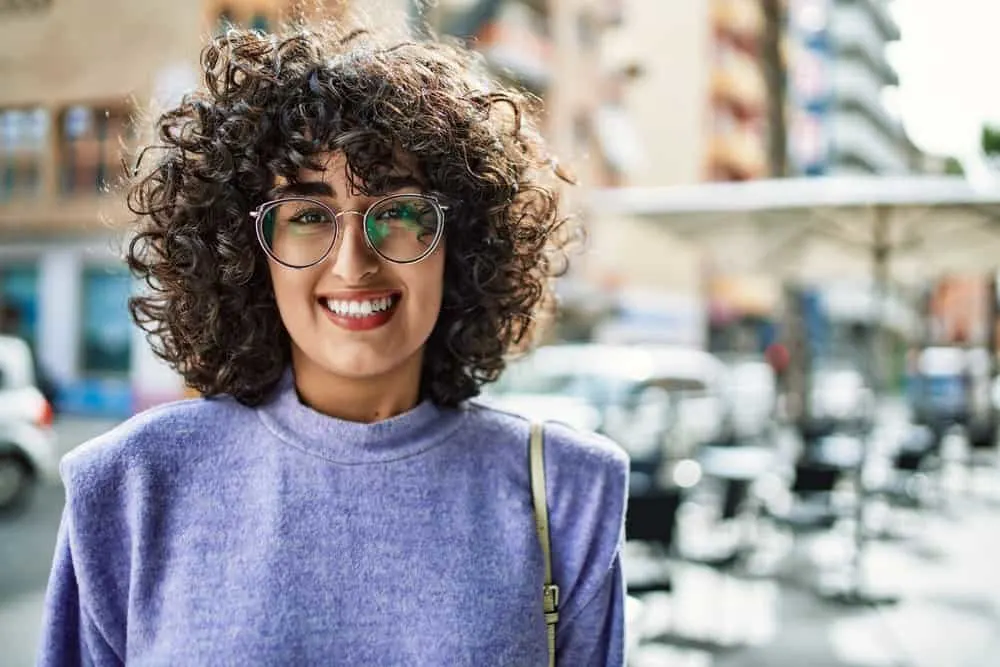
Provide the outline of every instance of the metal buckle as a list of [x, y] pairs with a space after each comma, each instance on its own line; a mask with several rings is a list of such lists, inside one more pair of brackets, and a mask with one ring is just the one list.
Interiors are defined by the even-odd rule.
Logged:
[[558, 610], [559, 602], [559, 588], [556, 584], [543, 585], [543, 598], [545, 607], [545, 611], [550, 613]]

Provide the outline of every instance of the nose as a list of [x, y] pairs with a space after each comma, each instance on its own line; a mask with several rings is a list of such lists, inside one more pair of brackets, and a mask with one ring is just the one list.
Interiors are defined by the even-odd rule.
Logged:
[[366, 242], [363, 227], [363, 213], [349, 210], [341, 213], [338, 217], [339, 230], [337, 246], [332, 251], [332, 261], [331, 272], [348, 284], [358, 284], [378, 271], [380, 264], [377, 256], [369, 247]]

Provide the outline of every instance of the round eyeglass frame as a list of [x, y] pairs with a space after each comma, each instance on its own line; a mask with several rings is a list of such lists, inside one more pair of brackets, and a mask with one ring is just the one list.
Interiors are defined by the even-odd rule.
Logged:
[[[281, 198], [265, 202], [249, 213], [255, 224], [256, 236], [261, 247], [270, 258], [285, 267], [295, 269], [307, 269], [322, 263], [328, 258], [340, 237], [341, 228], [340, 217], [351, 213], [362, 216], [363, 234], [367, 247], [380, 258], [391, 263], [404, 265], [415, 264], [422, 261], [436, 250], [444, 233], [445, 213], [449, 207], [440, 203], [434, 196], [412, 193], [402, 193], [386, 196], [375, 201], [364, 211], [352, 210], [336, 211], [328, 205], [313, 198], [297, 196]], [[263, 227], [264, 216], [274, 207], [289, 202], [306, 202], [317, 206], [327, 211], [334, 221], [334, 235], [328, 247], [318, 259], [308, 264], [302, 265], [291, 264], [280, 259], [268, 246], [264, 238]], [[423, 253], [412, 260], [397, 260], [387, 256], [376, 247], [370, 238], [364, 221], [374, 209], [388, 201], [401, 198], [413, 199], [417, 198], [430, 204], [439, 222], [434, 238]]]

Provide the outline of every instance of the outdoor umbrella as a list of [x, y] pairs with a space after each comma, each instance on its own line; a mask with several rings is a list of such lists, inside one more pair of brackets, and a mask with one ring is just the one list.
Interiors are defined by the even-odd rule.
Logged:
[[[587, 200], [587, 214], [596, 224], [605, 216], [635, 218], [698, 244], [707, 259], [733, 273], [767, 274], [782, 280], [819, 281], [849, 277], [871, 277], [876, 304], [883, 304], [891, 283], [912, 285], [947, 272], [981, 272], [1000, 267], [1000, 186], [978, 187], [959, 176], [865, 176], [861, 177], [802, 178], [595, 190]], [[871, 601], [864, 591], [860, 561], [865, 543], [859, 507], [854, 584], [844, 599], [860, 602]], [[873, 322], [883, 322], [882, 313], [874, 313]], [[876, 390], [880, 389], [883, 378], [875, 377]], [[872, 344], [877, 346], [878, 336], [872, 336]]]

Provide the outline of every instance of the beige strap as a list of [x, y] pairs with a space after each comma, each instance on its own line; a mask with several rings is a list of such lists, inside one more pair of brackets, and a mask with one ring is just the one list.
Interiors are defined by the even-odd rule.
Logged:
[[543, 607], [546, 626], [550, 667], [555, 667], [555, 636], [558, 619], [559, 587], [552, 582], [551, 551], [544, 465], [544, 449], [542, 425], [538, 423], [531, 423], [530, 458], [531, 481], [536, 527], [543, 554], [544, 568]]

